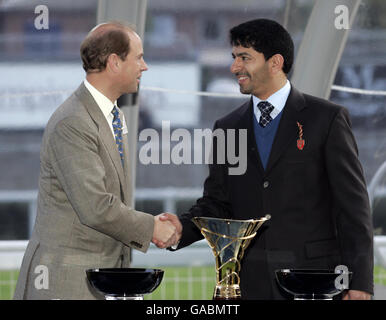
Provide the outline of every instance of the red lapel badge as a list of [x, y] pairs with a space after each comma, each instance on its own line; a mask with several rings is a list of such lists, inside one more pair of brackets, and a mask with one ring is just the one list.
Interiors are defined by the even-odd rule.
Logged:
[[298, 122], [297, 121], [297, 125], [299, 129], [299, 139], [297, 141], [297, 147], [299, 150], [303, 150], [305, 144], [305, 140], [303, 138], [303, 128], [302, 128], [303, 126]]

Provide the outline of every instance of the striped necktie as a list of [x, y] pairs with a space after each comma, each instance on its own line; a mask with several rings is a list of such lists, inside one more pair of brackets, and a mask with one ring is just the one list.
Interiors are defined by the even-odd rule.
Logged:
[[116, 105], [113, 109], [112, 112], [113, 116], [114, 116], [112, 124], [115, 138], [115, 142], [116, 142], [120, 157], [121, 158], [122, 166], [124, 165], [123, 149], [122, 138], [122, 122], [120, 118], [119, 111]]

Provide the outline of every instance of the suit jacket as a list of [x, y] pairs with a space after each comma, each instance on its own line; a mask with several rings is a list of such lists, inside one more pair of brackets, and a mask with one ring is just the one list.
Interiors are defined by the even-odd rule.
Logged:
[[[102, 112], [82, 82], [78, 89], [56, 110], [48, 122], [43, 138], [41, 150], [38, 204], [35, 226], [23, 259], [14, 298], [19, 299], [94, 299], [98, 297], [88, 284], [85, 271], [89, 268], [118, 267], [128, 267], [130, 262], [130, 247], [145, 252], [149, 245], [153, 234], [154, 220], [153, 216], [133, 209], [131, 199], [132, 191], [130, 187], [128, 144], [127, 134], [123, 134], [124, 157], [125, 161], [123, 169], [115, 141], [110, 128]], [[48, 289], [42, 288], [42, 275], [38, 266], [45, 266], [48, 273]]]
[[[275, 279], [275, 270], [285, 268], [306, 268], [333, 269], [339, 265], [346, 265], [354, 274], [349, 288], [373, 293], [373, 237], [368, 196], [355, 140], [351, 130], [349, 116], [346, 109], [325, 100], [301, 93], [292, 87], [275, 137], [266, 170], [262, 166], [256, 145], [253, 128], [253, 110], [252, 99], [215, 123], [215, 128], [228, 129], [248, 129], [247, 169], [244, 175], [228, 175], [229, 163], [209, 165], [209, 175], [204, 184], [204, 194], [188, 212], [180, 216], [184, 228], [179, 249], [203, 237], [191, 221], [192, 216], [207, 216], [240, 219], [259, 218], [269, 213], [272, 218], [262, 226], [246, 251], [241, 264], [241, 289], [242, 299], [283, 299], [287, 296], [279, 289]], [[302, 125], [305, 144], [302, 151], [296, 146], [300, 131], [297, 122]], [[218, 150], [214, 141], [214, 151]]]

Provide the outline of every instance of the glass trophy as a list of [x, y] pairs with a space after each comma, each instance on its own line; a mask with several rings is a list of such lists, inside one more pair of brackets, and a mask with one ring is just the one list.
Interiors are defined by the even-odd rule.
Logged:
[[255, 236], [257, 231], [265, 221], [269, 220], [270, 216], [268, 215], [259, 219], [241, 220], [225, 219], [206, 217], [194, 217], [192, 220], [204, 236], [212, 250], [215, 257], [216, 267], [216, 284], [213, 297], [214, 300], [228, 300], [241, 299], [240, 284], [240, 278], [239, 274], [241, 267], [241, 260], [245, 250]]

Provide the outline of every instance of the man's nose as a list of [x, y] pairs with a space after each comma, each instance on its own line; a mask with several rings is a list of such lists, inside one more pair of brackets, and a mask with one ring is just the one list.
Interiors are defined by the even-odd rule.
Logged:
[[141, 70], [143, 71], [147, 71], [148, 69], [148, 67], [145, 61], [143, 60], [142, 66]]
[[240, 63], [236, 60], [238, 59], [234, 59], [233, 63], [231, 65], [230, 69], [231, 73], [235, 74], [235, 73], [239, 72], [241, 68]]

